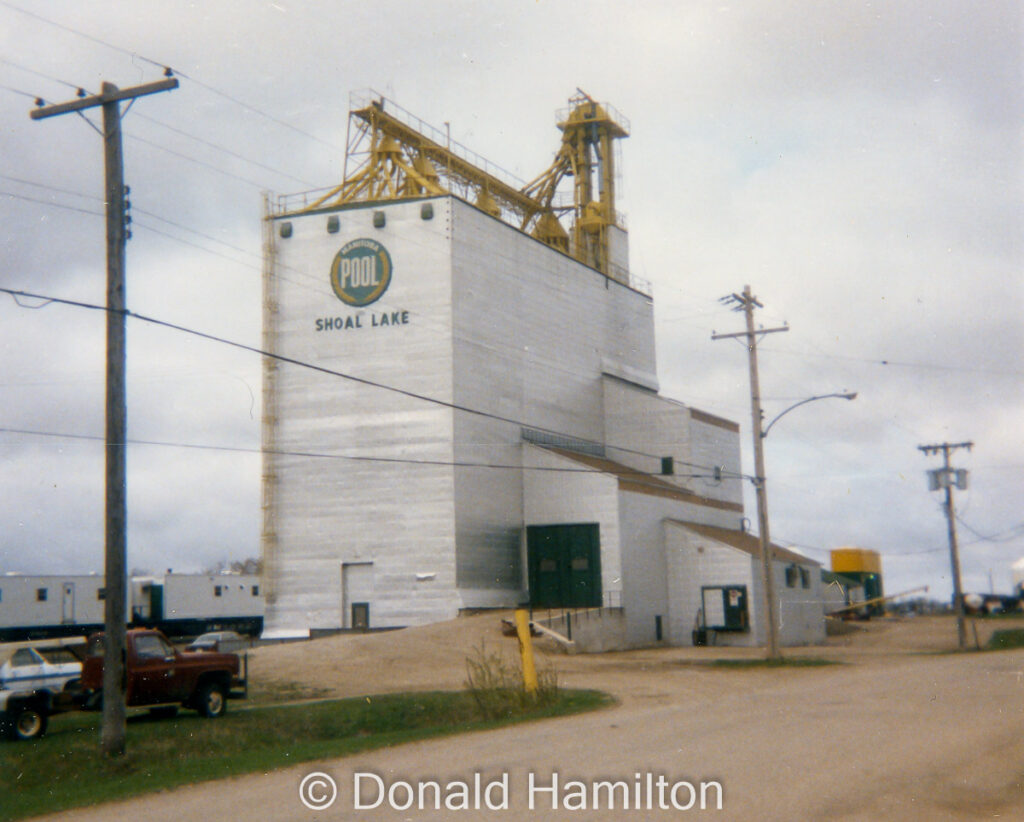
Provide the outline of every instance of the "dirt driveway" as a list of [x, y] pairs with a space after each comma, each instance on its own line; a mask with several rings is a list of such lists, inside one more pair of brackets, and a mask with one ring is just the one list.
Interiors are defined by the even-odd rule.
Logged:
[[[1024, 818], [1024, 651], [959, 655], [935, 653], [952, 648], [956, 632], [949, 618], [877, 620], [823, 646], [786, 653], [834, 658], [840, 665], [770, 669], [713, 668], [692, 663], [696, 660], [758, 654], [734, 649], [660, 649], [588, 656], [543, 655], [565, 685], [604, 689], [619, 698], [617, 707], [586, 715], [413, 744], [274, 772], [193, 786], [127, 802], [48, 817], [57, 820], [179, 820], [183, 818], [310, 819], [571, 819], [636, 820], [706, 816], [734, 820], [960, 820]], [[462, 686], [465, 658], [482, 643], [512, 652], [515, 641], [501, 638], [494, 614], [385, 634], [339, 637], [257, 650], [251, 667], [256, 678], [304, 684], [337, 695]], [[308, 810], [300, 801], [300, 784], [315, 770], [325, 775], [306, 782], [307, 800], [328, 799], [326, 776], [338, 786], [335, 800], [325, 811]], [[434, 784], [456, 806], [464, 794], [471, 808], [433, 810]], [[713, 782], [721, 786], [722, 811], [714, 810], [718, 794]], [[992, 626], [983, 622], [979, 639], [984, 642]], [[708, 810], [699, 811], [702, 783]], [[419, 809], [421, 788], [427, 809]]]

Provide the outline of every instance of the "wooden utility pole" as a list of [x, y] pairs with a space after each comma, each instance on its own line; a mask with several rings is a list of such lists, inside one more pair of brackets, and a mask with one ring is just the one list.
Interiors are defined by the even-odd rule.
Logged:
[[127, 517], [126, 484], [125, 305], [126, 188], [124, 184], [120, 102], [178, 87], [178, 80], [172, 78], [123, 90], [104, 81], [100, 95], [86, 96], [71, 102], [37, 108], [29, 114], [33, 120], [102, 106], [105, 169], [107, 261], [106, 459], [105, 546], [105, 634], [103, 696], [102, 751], [109, 756], [121, 756], [125, 750], [126, 724], [124, 689], [124, 657], [126, 637], [126, 523]]
[[950, 463], [950, 453], [960, 448], [972, 449], [974, 442], [968, 441], [959, 443], [946, 443], [918, 446], [919, 450], [928, 455], [942, 453], [944, 461], [943, 468], [930, 472], [930, 490], [944, 489], [945, 495], [944, 509], [947, 519], [947, 527], [950, 551], [953, 587], [953, 605], [957, 621], [958, 646], [961, 650], [965, 649], [967, 640], [959, 554], [955, 521], [955, 512], [952, 489], [954, 484], [961, 489], [966, 489], [967, 471], [952, 469]]
[[732, 334], [713, 334], [711, 339], [745, 338], [748, 351], [755, 467], [754, 483], [757, 497], [760, 550], [760, 559], [764, 591], [762, 611], [766, 634], [766, 657], [772, 661], [780, 658], [777, 625], [768, 512], [767, 507], [765, 470], [763, 448], [763, 413], [760, 394], [757, 358], [758, 337], [765, 334], [789, 331], [788, 326], [769, 329], [755, 329], [753, 313], [755, 307], [763, 308], [747, 285], [742, 295], [732, 294], [723, 298], [721, 302], [737, 304], [736, 311], [745, 311], [746, 331]]

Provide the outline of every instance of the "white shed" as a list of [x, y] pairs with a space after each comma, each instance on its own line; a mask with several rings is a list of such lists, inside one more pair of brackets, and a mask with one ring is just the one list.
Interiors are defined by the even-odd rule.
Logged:
[[[703, 627], [709, 632], [709, 640], [722, 645], [756, 646], [765, 644], [763, 620], [763, 585], [760, 564], [760, 543], [756, 536], [740, 531], [692, 522], [670, 520], [665, 522], [665, 535], [669, 586], [672, 592], [672, 636], [690, 639], [677, 644], [691, 644], [694, 628]], [[775, 544], [771, 546], [780, 645], [787, 646], [816, 644], [825, 642], [820, 563]]]

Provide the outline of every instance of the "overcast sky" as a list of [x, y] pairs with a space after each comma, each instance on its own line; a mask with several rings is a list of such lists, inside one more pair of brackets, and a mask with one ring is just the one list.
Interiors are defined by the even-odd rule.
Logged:
[[[123, 87], [159, 80], [165, 64], [179, 73], [179, 90], [137, 100], [122, 122], [135, 231], [128, 248], [128, 302], [130, 309], [252, 345], [261, 344], [260, 192], [287, 193], [340, 182], [349, 92], [374, 88], [483, 156], [526, 180], [546, 169], [560, 141], [554, 114], [579, 87], [628, 116], [633, 133], [623, 144], [623, 207], [629, 218], [632, 272], [653, 284], [662, 393], [741, 423], [745, 470], [752, 471], [746, 352], [739, 343], [710, 336], [742, 330], [743, 318], [717, 302], [748, 283], [765, 307], [758, 322], [791, 329], [765, 338], [759, 354], [767, 419], [805, 397], [847, 389], [860, 394], [854, 403], [830, 398], [792, 411], [765, 440], [772, 537], [828, 565], [828, 549], [851, 544], [881, 551], [888, 592], [929, 584], [934, 597], [948, 598], [951, 586], [942, 496], [928, 491], [925, 470], [939, 466], [918, 445], [973, 440], [952, 462], [970, 470], [970, 490], [956, 493], [966, 590], [1010, 592], [1010, 563], [1024, 555], [1024, 377], [1022, 14], [1019, 2], [550, 2], [341, 2], [0, 0], [0, 286], [100, 304], [105, 300], [102, 142], [78, 114], [31, 122], [34, 96], [58, 103], [108, 81]], [[189, 570], [258, 555], [260, 522], [260, 363], [256, 355], [129, 321], [129, 437], [178, 445], [132, 445], [129, 454], [129, 566]], [[0, 572], [81, 573], [103, 569], [103, 313], [0, 295]], [[757, 520], [748, 482], [748, 517]]]

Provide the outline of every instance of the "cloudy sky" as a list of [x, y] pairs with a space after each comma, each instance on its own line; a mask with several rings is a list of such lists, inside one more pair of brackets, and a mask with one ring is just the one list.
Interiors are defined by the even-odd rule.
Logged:
[[[746, 351], [739, 343], [710, 336], [742, 330], [742, 319], [717, 300], [749, 283], [764, 306], [758, 322], [791, 330], [763, 339], [760, 374], [768, 419], [805, 397], [845, 390], [860, 392], [856, 402], [828, 399], [796, 410], [775, 426], [765, 444], [773, 538], [827, 564], [829, 548], [853, 544], [881, 551], [889, 592], [927, 584], [938, 599], [950, 596], [949, 558], [940, 495], [927, 490], [925, 471], [938, 465], [918, 445], [973, 440], [975, 448], [954, 453], [954, 466], [970, 469], [970, 489], [956, 494], [966, 590], [1010, 592], [1010, 563], [1024, 555], [1024, 442], [1022, 241], [1024, 226], [1022, 15], [1018, 2], [631, 2], [524, 0], [423, 2], [104, 0], [0, 0], [0, 286], [99, 304], [105, 296], [102, 142], [79, 114], [31, 122], [35, 96], [59, 103], [108, 81], [124, 87], [157, 80], [170, 65], [182, 80], [179, 90], [138, 100], [122, 121], [135, 232], [128, 249], [128, 302], [131, 310], [259, 346], [262, 191], [293, 192], [340, 182], [349, 92], [373, 88], [525, 180], [546, 168], [560, 142], [553, 115], [579, 87], [628, 116], [633, 132], [623, 146], [623, 207], [629, 217], [632, 271], [653, 284], [662, 393], [741, 423], [747, 471], [751, 460]], [[129, 566], [193, 570], [260, 552], [260, 363], [254, 355], [133, 321], [129, 325], [129, 497]], [[104, 318], [102, 312], [0, 296], [0, 571], [80, 573], [102, 569]]]

